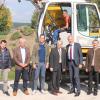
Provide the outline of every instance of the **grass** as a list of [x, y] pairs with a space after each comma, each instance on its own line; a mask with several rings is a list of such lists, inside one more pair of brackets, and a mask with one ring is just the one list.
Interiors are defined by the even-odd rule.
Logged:
[[15, 76], [15, 69], [13, 68], [14, 69], [10, 71], [8, 76], [8, 80], [14, 80]]
[[0, 35], [0, 40], [5, 39], [6, 39], [6, 36], [8, 35]]

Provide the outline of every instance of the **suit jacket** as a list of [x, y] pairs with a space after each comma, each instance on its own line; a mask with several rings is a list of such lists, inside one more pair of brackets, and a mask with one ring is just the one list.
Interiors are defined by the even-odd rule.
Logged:
[[[22, 59], [20, 47], [18, 47], [14, 49], [13, 52], [13, 57], [15, 62], [17, 66], [16, 65], [16, 69], [22, 69], [22, 67], [18, 64], [22, 63]], [[26, 54], [25, 63], [25, 64], [29, 65], [30, 61], [30, 52], [29, 48], [25, 47]], [[25, 69], [28, 69], [28, 66], [26, 66]]]
[[[81, 47], [79, 43], [74, 43], [74, 60], [77, 67], [79, 64], [83, 64], [83, 57]], [[68, 63], [68, 50], [70, 45], [69, 43], [66, 47], [67, 52], [66, 50], [67, 54], [67, 65]]]
[[[38, 53], [39, 47], [39, 43], [35, 43], [33, 47], [32, 56], [32, 63], [34, 64], [38, 64], [39, 62], [39, 57]], [[45, 57], [45, 62], [48, 63], [49, 63], [49, 47], [46, 43], [44, 46], [45, 46], [45, 54], [46, 52]]]
[[[56, 48], [52, 48], [51, 50], [50, 57], [49, 62], [50, 60], [50, 67], [53, 68], [53, 71], [57, 71], [57, 70], [59, 67], [58, 68], [59, 64], [59, 56], [58, 49]], [[66, 51], [63, 47], [62, 49], [62, 68], [65, 69], [66, 69]]]
[[[91, 49], [89, 49], [87, 54], [85, 67], [90, 71], [91, 71], [91, 67], [94, 53], [94, 51], [92, 47]], [[100, 71], [100, 48], [98, 48], [95, 52], [94, 66], [95, 71], [98, 71], [96, 72]]]

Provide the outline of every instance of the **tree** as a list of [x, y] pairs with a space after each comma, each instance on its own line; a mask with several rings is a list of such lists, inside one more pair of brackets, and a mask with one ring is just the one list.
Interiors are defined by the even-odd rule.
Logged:
[[12, 26], [12, 19], [11, 14], [9, 9], [3, 6], [0, 8], [0, 32], [2, 32], [10, 30]]
[[38, 24], [39, 12], [37, 11], [36, 10], [33, 14], [31, 22], [31, 27], [36, 29], [36, 28]]
[[97, 3], [99, 9], [100, 11], [100, 0], [90, 0], [91, 2], [96, 3]]

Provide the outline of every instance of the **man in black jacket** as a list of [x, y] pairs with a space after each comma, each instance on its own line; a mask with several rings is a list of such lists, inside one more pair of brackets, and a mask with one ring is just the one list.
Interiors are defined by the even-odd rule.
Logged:
[[7, 82], [8, 78], [8, 72], [10, 71], [11, 65], [11, 58], [9, 50], [6, 48], [7, 41], [5, 40], [1, 40], [0, 45], [0, 74], [2, 74], [3, 80], [3, 90], [4, 94], [7, 94], [5, 95], [10, 96], [10, 94], [8, 92], [8, 86]]
[[58, 93], [63, 93], [59, 91], [60, 84], [61, 74], [61, 68], [64, 72], [66, 68], [66, 53], [65, 49], [62, 48], [62, 41], [59, 40], [57, 43], [57, 47], [56, 47], [51, 50], [50, 57], [50, 70], [52, 73], [52, 94], [54, 95], [58, 95]]

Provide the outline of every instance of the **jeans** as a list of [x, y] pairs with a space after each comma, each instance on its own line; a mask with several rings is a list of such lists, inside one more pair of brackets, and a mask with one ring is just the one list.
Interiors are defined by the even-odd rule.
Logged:
[[18, 70], [20, 69], [16, 69], [15, 72], [15, 76], [14, 87], [13, 91], [17, 91], [18, 89], [18, 83], [21, 76], [22, 75], [23, 82], [23, 86], [24, 90], [27, 90], [27, 81], [29, 81], [29, 79], [28, 70], [24, 69]]
[[44, 90], [45, 79], [45, 75], [46, 69], [45, 63], [39, 63], [37, 67], [34, 71], [34, 90], [37, 90], [38, 84], [39, 81], [40, 83], [40, 89], [43, 90]]

